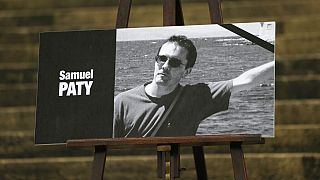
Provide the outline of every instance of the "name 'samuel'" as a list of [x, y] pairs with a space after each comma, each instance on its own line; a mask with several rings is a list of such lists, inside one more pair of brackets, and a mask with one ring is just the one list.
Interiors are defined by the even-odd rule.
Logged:
[[[64, 70], [60, 70], [59, 75], [59, 81], [60, 79], [59, 86], [59, 96], [73, 96], [90, 95], [91, 91], [91, 88], [93, 84], [94, 71], [95, 70], [91, 69], [88, 71], [71, 72], [67, 72]], [[75, 80], [73, 81], [68, 81], [70, 80]]]

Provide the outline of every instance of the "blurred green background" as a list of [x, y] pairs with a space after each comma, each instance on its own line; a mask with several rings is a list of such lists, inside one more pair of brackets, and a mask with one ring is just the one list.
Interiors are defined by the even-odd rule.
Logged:
[[[0, 175], [0, 179], [89, 179], [91, 171], [92, 149], [67, 149], [63, 146], [55, 147], [34, 147], [33, 142], [34, 137], [36, 92], [39, 38], [39, 32], [48, 31], [54, 31], [115, 28], [118, 1], [98, 0], [66, 0], [62, 1], [54, 0], [0, 0]], [[253, 145], [244, 147], [249, 179], [282, 180], [316, 180], [320, 179], [320, 72], [320, 0], [223, 0], [222, 5], [222, 10], [225, 23], [238, 22], [277, 21], [276, 52], [276, 134], [274, 139], [267, 139], [265, 145]], [[105, 171], [105, 179], [156, 179], [156, 152], [155, 148], [139, 149], [109, 150]], [[133, 0], [130, 19], [129, 27], [156, 26], [162, 26], [162, 0]], [[209, 179], [233, 179], [232, 165], [228, 147], [205, 147]], [[181, 0], [186, 24], [210, 24], [207, 1]], [[182, 153], [181, 166], [185, 168], [181, 175], [181, 179], [196, 179], [195, 170], [190, 147], [184, 147]]]

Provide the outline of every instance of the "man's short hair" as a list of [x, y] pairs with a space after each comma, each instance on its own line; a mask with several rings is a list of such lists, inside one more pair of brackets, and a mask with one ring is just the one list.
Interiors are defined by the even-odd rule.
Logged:
[[157, 54], [159, 54], [160, 51], [163, 45], [164, 44], [168, 42], [171, 42], [176, 43], [180, 46], [186, 49], [187, 51], [187, 61], [188, 61], [186, 65], [186, 69], [194, 66], [197, 57], [197, 53], [196, 48], [191, 40], [186, 37], [187, 36], [179, 35], [173, 35], [167, 39], [165, 43], [163, 43], [161, 47], [159, 49]]

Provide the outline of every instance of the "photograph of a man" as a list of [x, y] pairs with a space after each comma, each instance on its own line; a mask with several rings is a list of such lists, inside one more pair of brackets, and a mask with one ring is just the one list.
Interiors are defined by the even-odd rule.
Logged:
[[153, 78], [145, 83], [126, 91], [120, 93], [115, 97], [114, 108], [113, 133], [113, 137], [152, 137], [195, 136], [200, 123], [206, 118], [212, 115], [223, 111], [228, 110], [231, 95], [243, 90], [249, 90], [274, 76], [274, 70], [275, 62], [273, 61], [260, 65], [254, 68], [250, 69], [231, 79], [218, 81], [206, 82], [202, 82], [191, 84], [181, 85], [181, 80], [187, 77], [192, 71], [195, 63], [197, 59], [198, 53], [193, 41], [184, 35], [173, 35], [168, 38], [158, 49], [153, 61], [154, 67]]

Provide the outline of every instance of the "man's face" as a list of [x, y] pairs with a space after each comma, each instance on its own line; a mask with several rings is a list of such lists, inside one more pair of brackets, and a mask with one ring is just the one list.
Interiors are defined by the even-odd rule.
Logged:
[[[158, 63], [159, 62], [155, 62], [154, 81], [159, 85], [164, 86], [170, 88], [170, 87], [174, 87], [180, 82], [181, 78], [185, 77], [191, 70], [191, 68], [185, 69], [187, 62], [188, 62], [186, 58], [187, 54], [187, 50], [176, 43], [174, 42], [168, 42], [164, 44], [163, 44], [159, 52], [158, 56], [165, 56], [167, 57], [167, 61]], [[169, 62], [170, 57], [171, 58], [175, 58], [181, 61], [181, 64], [177, 67], [172, 67]]]

